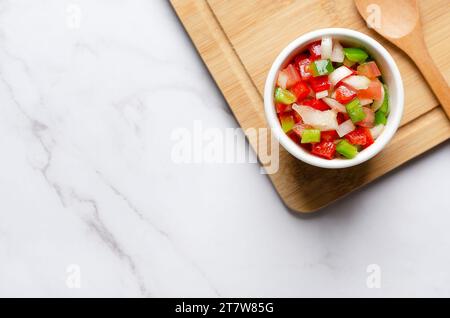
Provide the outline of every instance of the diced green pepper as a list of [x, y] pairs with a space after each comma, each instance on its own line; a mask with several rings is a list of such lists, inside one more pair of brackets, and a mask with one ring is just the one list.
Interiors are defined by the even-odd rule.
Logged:
[[386, 125], [387, 121], [387, 117], [386, 117], [385, 113], [379, 110], [376, 112], [375, 113], [375, 125], [377, 125], [381, 124]]
[[344, 50], [345, 57], [349, 60], [353, 62], [357, 62], [359, 63], [363, 62], [368, 58], [368, 54], [362, 49], [358, 48], [346, 48], [342, 49]]
[[386, 116], [389, 112], [389, 95], [388, 90], [386, 85], [384, 83], [383, 87], [384, 91], [384, 97], [383, 102], [381, 106], [378, 111], [383, 112]]
[[295, 123], [293, 122], [295, 121], [290, 122], [292, 121], [284, 121], [286, 122], [282, 123], [282, 128], [285, 133], [289, 132], [293, 127]]
[[292, 116], [290, 115], [282, 115], [281, 117], [280, 115], [280, 120], [283, 131], [286, 133], [290, 131], [291, 131], [295, 124], [295, 122]]
[[347, 104], [346, 103], [346, 108], [347, 112], [351, 119], [353, 123], [356, 123], [361, 121], [366, 118], [366, 114], [365, 114], [358, 98], [356, 98]]
[[331, 61], [327, 59], [328, 60], [318, 60], [311, 62], [310, 67], [309, 67], [314, 77], [320, 76], [327, 75], [333, 72], [334, 68]]
[[304, 129], [300, 136], [302, 136], [301, 143], [309, 143], [320, 142], [321, 134], [320, 130], [316, 129]]
[[278, 103], [287, 104], [291, 104], [295, 102], [296, 100], [296, 96], [288, 90], [278, 87], [277, 87], [275, 91], [275, 101]]
[[351, 159], [355, 157], [358, 153], [357, 147], [353, 145], [346, 140], [341, 140], [336, 146], [336, 151], [345, 157], [349, 159]]

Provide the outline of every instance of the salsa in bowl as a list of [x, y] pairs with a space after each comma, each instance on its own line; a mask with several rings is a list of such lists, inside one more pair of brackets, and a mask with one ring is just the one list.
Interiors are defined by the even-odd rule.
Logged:
[[264, 95], [265, 109], [267, 120], [275, 135], [283, 146], [293, 155], [299, 159], [313, 165], [326, 168], [342, 168], [356, 165], [373, 157], [389, 142], [399, 125], [403, 110], [403, 88], [400, 74], [394, 61], [388, 52], [377, 42], [368, 36], [353, 30], [334, 28], [314, 31], [304, 35], [291, 42], [279, 55], [274, 62], [267, 78]]

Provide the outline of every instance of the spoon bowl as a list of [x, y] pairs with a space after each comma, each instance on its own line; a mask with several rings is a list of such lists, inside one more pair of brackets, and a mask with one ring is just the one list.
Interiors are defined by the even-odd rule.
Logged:
[[448, 117], [450, 120], [450, 91], [447, 82], [432, 60], [425, 43], [421, 25], [418, 5], [416, 0], [354, 0], [358, 11], [365, 20], [370, 28], [372, 28], [381, 35], [401, 49], [413, 60], [422, 73], [436, 96]]

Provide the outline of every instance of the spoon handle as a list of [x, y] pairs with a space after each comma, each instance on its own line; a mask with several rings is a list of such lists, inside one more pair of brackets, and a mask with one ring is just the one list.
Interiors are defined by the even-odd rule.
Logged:
[[445, 112], [449, 120], [450, 118], [450, 90], [445, 78], [437, 67], [430, 55], [425, 45], [418, 47], [416, 47], [413, 54], [410, 54], [410, 56], [416, 64], [420, 70], [439, 101]]

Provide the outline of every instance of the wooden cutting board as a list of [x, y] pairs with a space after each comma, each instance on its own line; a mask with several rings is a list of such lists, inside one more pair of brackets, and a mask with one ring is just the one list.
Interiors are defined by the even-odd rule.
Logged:
[[[263, 107], [263, 86], [270, 67], [277, 54], [292, 40], [305, 33], [315, 29], [329, 27], [341, 27], [353, 29], [368, 34], [384, 45], [394, 58], [400, 69], [405, 87], [405, 110], [401, 127], [386, 149], [371, 160], [359, 166], [337, 170], [330, 170], [314, 167], [297, 160], [280, 146], [280, 167], [278, 172], [269, 176], [281, 198], [290, 209], [299, 212], [310, 212], [315, 211], [353, 191], [450, 138], [450, 123], [418, 70], [407, 56], [366, 26], [351, 0], [318, 1], [311, 0], [171, 0], [172, 5], [231, 108], [242, 129], [267, 127]], [[420, 4], [422, 22], [426, 41], [431, 55], [449, 83], [450, 79], [450, 23], [450, 8], [447, 0], [422, 0]], [[265, 147], [258, 147], [255, 136], [248, 135], [249, 142], [259, 155], [266, 151]]]

